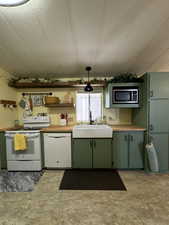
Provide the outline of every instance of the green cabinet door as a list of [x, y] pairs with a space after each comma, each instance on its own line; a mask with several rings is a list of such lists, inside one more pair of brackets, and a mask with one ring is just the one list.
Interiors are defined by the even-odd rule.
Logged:
[[157, 155], [158, 159], [159, 167], [160, 172], [164, 172], [169, 170], [169, 134], [165, 134], [161, 133], [162, 134], [151, 134], [151, 138], [155, 147], [156, 151], [157, 151]]
[[73, 160], [72, 167], [75, 168], [92, 168], [92, 140], [90, 139], [83, 139], [79, 138], [81, 139], [73, 139], [73, 149], [72, 156]]
[[132, 169], [142, 169], [143, 167], [143, 156], [144, 140], [144, 132], [141, 132], [138, 131], [134, 132], [129, 132], [128, 136], [129, 140], [129, 168]]
[[165, 98], [169, 97], [169, 73], [167, 72], [153, 72], [151, 73], [150, 74], [150, 97], [151, 99], [156, 98]]
[[2, 134], [4, 133], [0, 132], [0, 171], [2, 167], [2, 154], [3, 150], [2, 139]]
[[169, 100], [167, 99], [160, 99], [156, 100], [151, 100], [149, 104], [149, 112], [150, 120], [149, 128], [150, 132], [169, 132]]
[[114, 132], [113, 137], [113, 149], [112, 147], [113, 154], [112, 152], [113, 158], [113, 167], [116, 168], [123, 169], [127, 169], [128, 167], [128, 133], [126, 132]]
[[6, 139], [5, 134], [4, 132], [0, 132], [0, 168], [6, 169], [7, 167], [6, 150]]
[[102, 138], [104, 139], [93, 139], [93, 168], [111, 168], [112, 166], [112, 159], [111, 155], [112, 145], [112, 139], [106, 139]]

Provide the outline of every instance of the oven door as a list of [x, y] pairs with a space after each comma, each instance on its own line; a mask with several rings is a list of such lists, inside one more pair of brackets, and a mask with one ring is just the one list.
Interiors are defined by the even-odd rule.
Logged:
[[6, 134], [6, 144], [7, 150], [6, 148], [7, 154], [7, 160], [40, 160], [41, 158], [41, 150], [40, 139], [40, 135], [39, 133], [37, 134], [28, 134], [24, 135], [27, 137], [27, 149], [25, 150], [15, 151], [14, 146], [14, 135], [16, 134]]

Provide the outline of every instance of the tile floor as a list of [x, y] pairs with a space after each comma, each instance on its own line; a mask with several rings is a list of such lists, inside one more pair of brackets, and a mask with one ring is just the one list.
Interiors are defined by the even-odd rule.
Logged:
[[169, 174], [148, 175], [143, 172], [137, 171], [120, 171], [120, 174], [127, 189], [127, 191], [75, 191], [66, 190], [62, 191], [58, 190], [59, 185], [63, 175], [63, 171], [56, 171], [46, 171], [35, 188], [33, 192], [0, 193], [0, 225], [169, 225]]

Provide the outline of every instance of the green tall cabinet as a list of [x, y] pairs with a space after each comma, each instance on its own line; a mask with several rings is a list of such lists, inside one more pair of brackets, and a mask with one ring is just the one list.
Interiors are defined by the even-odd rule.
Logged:
[[114, 132], [113, 137], [113, 166], [114, 168], [123, 169], [143, 169], [143, 163], [144, 155], [143, 151], [144, 139], [144, 133], [143, 131], [139, 131], [131, 132], [132, 131], [127, 132], [123, 132], [119, 131], [120, 132]]
[[148, 138], [149, 142], [152, 141], [154, 145], [157, 152], [158, 159], [159, 165], [159, 171], [162, 172], [167, 172], [169, 169], [169, 73], [163, 72], [154, 73], [156, 72], [148, 74], [149, 86], [148, 107], [149, 111], [149, 115]]
[[169, 73], [167, 72], [150, 72], [152, 73], [148, 73], [150, 95], [150, 99], [164, 98], [168, 98], [169, 96]]
[[111, 168], [112, 166], [111, 147], [112, 149], [112, 139], [101, 138], [97, 139], [80, 138], [78, 139], [73, 139], [73, 143], [72, 160], [72, 167], [75, 168]]

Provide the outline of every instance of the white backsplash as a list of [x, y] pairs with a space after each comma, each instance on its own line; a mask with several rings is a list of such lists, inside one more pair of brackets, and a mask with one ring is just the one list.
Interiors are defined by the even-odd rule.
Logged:
[[119, 108], [121, 109], [116, 108], [106, 109], [104, 107], [103, 114], [104, 116], [107, 124], [113, 125], [124, 124], [131, 124], [132, 122], [132, 109], [125, 109]]

